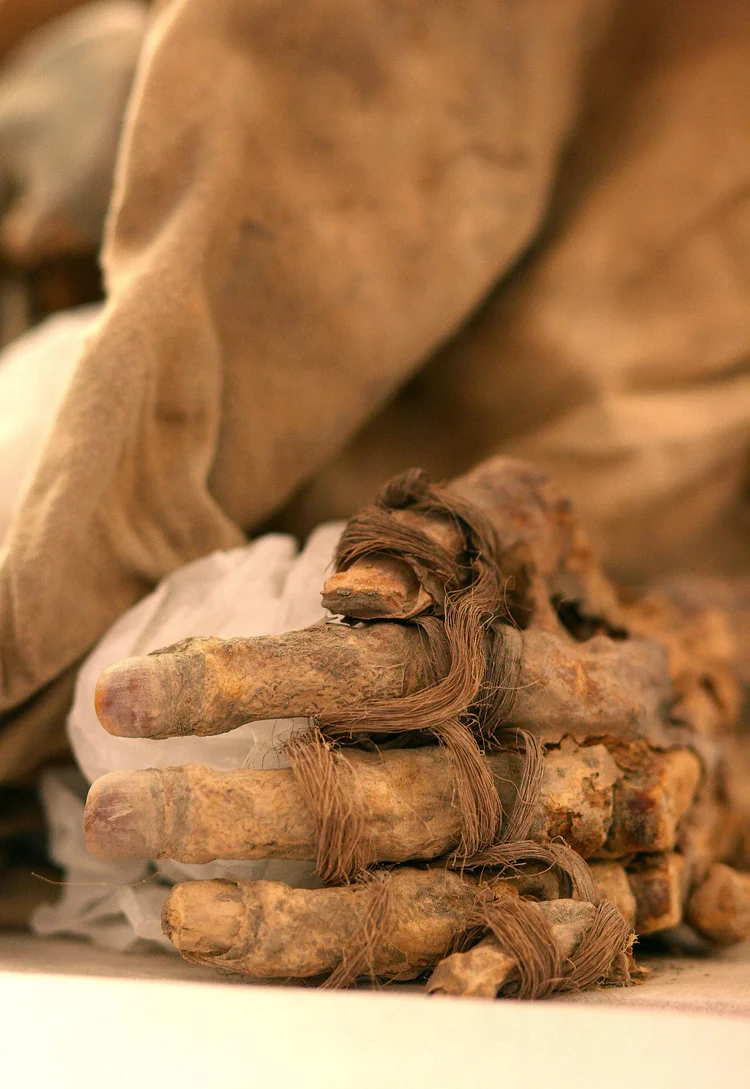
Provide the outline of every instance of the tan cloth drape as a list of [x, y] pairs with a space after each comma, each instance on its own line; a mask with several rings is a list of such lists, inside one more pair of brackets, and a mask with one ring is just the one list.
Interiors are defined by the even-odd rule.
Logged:
[[168, 0], [152, 25], [130, 106], [104, 256], [111, 302], [81, 361], [49, 446], [0, 560], [0, 710], [19, 735], [16, 706], [75, 663], [111, 622], [168, 570], [209, 550], [233, 544], [303, 487], [284, 519], [300, 526], [353, 508], [389, 472], [415, 462], [446, 476], [488, 453], [503, 449], [540, 461], [574, 493], [609, 558], [627, 576], [686, 558], [709, 564], [747, 561], [739, 500], [750, 422], [750, 126], [750, 10], [739, 1], [649, 0], [617, 6], [591, 0], [360, 0], [312, 0], [301, 6], [261, 0]]
[[449, 475], [499, 450], [542, 464], [574, 499], [584, 521], [617, 576], [637, 580], [675, 568], [732, 573], [750, 566], [750, 6], [734, 0], [718, 6], [707, 0], [646, 0], [620, 5], [591, 64], [578, 128], [562, 166], [545, 225], [534, 249], [448, 347], [426, 367], [387, 411], [374, 419], [350, 447], [305, 487], [285, 516], [284, 524], [303, 527], [326, 515], [345, 513], [392, 471], [420, 462], [436, 475]]

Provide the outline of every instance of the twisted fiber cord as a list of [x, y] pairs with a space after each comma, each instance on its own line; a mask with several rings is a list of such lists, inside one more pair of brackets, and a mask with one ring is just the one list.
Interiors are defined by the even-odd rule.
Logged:
[[[327, 731], [388, 732], [401, 729], [426, 730], [444, 720], [464, 713], [476, 701], [483, 702], [487, 629], [506, 611], [503, 598], [503, 581], [499, 566], [500, 546], [494, 526], [480, 510], [444, 489], [431, 487], [421, 470], [409, 470], [386, 485], [375, 504], [353, 518], [344, 531], [336, 555], [336, 570], [346, 569], [355, 560], [374, 553], [393, 555], [418, 566], [440, 580], [446, 591], [444, 625], [431, 616], [418, 618], [433, 660], [436, 682], [422, 691], [406, 697], [371, 702], [358, 709], [320, 718], [319, 725]], [[461, 563], [454, 559], [445, 549], [419, 529], [401, 524], [388, 511], [407, 508], [416, 512], [448, 516], [461, 531], [466, 545]], [[512, 678], [492, 673], [492, 690], [513, 691]]]
[[323, 989], [337, 989], [350, 986], [359, 978], [367, 976], [373, 984], [377, 983], [375, 968], [377, 950], [387, 929], [388, 916], [391, 900], [390, 875], [386, 872], [379, 872], [362, 879], [368, 899], [361, 929], [344, 950], [341, 962], [322, 985]]
[[595, 903], [598, 895], [591, 870], [578, 853], [563, 844], [543, 845], [527, 840], [497, 844], [461, 861], [459, 868], [468, 870], [497, 869], [519, 872], [525, 862], [541, 862], [555, 870], [561, 882], [561, 892], [569, 898]]
[[505, 899], [484, 903], [475, 921], [493, 935], [501, 950], [515, 961], [519, 977], [518, 999], [533, 999], [542, 998], [552, 992], [563, 971], [563, 963], [551, 929], [546, 919], [533, 902]]
[[[487, 899], [487, 889], [477, 888], [477, 909], [462, 932], [456, 936], [454, 950], [467, 950], [490, 930], [504, 951], [516, 961], [520, 977], [519, 998], [542, 998], [553, 991], [583, 989], [606, 977], [617, 959], [630, 951], [634, 936], [614, 905], [606, 901], [598, 904], [595, 918], [571, 957], [566, 959], [560, 956], [547, 920], [531, 901]], [[358, 882], [369, 884], [371, 890], [362, 928], [344, 951], [341, 963], [322, 986], [327, 988], [345, 987], [366, 976], [376, 983], [377, 951], [387, 930], [390, 905], [390, 874], [380, 870], [373, 874], [360, 874]], [[496, 846], [465, 862], [461, 868], [501, 867], [516, 870], [526, 861], [543, 861], [556, 868], [568, 881], [568, 897], [594, 903], [597, 895], [591, 872], [585, 861], [570, 848], [555, 844], [546, 847], [529, 841]]]
[[365, 838], [365, 816], [358, 804], [356, 793], [351, 787], [348, 762], [339, 749], [334, 755], [330, 743], [315, 728], [293, 736], [284, 747], [294, 777], [315, 824], [317, 845], [316, 860], [316, 874], [327, 884], [345, 884], [364, 871], [371, 861]]
[[502, 951], [515, 960], [519, 977], [518, 999], [537, 999], [545, 997], [554, 991], [569, 991], [583, 989], [607, 977], [616, 961], [630, 951], [634, 936], [614, 905], [606, 900], [598, 904], [593, 921], [569, 958], [563, 958], [558, 950], [551, 927], [535, 903], [530, 901], [503, 899], [483, 904], [473, 922], [475, 930], [478, 923], [493, 935]]
[[[455, 762], [458, 799], [463, 821], [461, 853], [468, 856], [497, 840], [502, 821], [502, 806], [479, 745], [496, 739], [497, 730], [512, 708], [517, 688], [523, 642], [517, 632], [508, 638], [495, 622], [506, 611], [503, 597], [504, 583], [499, 564], [500, 545], [493, 525], [479, 509], [444, 489], [431, 487], [422, 471], [412, 470], [387, 483], [374, 506], [366, 509], [348, 523], [336, 554], [336, 570], [344, 569], [356, 560], [376, 553], [397, 556], [411, 564], [420, 577], [426, 573], [438, 579], [445, 588], [444, 621], [425, 614], [414, 621], [423, 634], [436, 681], [422, 691], [399, 698], [366, 702], [357, 708], [319, 716], [316, 725], [329, 738], [410, 731], [431, 731], [451, 753]], [[465, 542], [464, 554], [458, 560], [420, 529], [402, 524], [389, 512], [408, 507], [411, 511], [448, 517], [459, 527]]]
[[[539, 846], [527, 838], [538, 802], [543, 769], [543, 750], [537, 738], [523, 730], [515, 731], [526, 752], [514, 810], [503, 826], [500, 801], [478, 743], [496, 742], [515, 701], [523, 649], [522, 635], [497, 621], [504, 608], [498, 541], [494, 528], [479, 511], [443, 490], [429, 487], [423, 473], [409, 472], [387, 484], [376, 505], [353, 520], [342, 537], [337, 556], [338, 571], [366, 555], [386, 553], [407, 560], [420, 578], [432, 574], [445, 588], [444, 623], [433, 615], [415, 618], [427, 643], [435, 682], [421, 692], [395, 700], [371, 701], [356, 710], [319, 717], [316, 730], [305, 736], [290, 753], [293, 768], [316, 821], [318, 832], [318, 873], [329, 881], [349, 880], [367, 864], [362, 844], [363, 814], [355, 812], [339, 777], [339, 767], [326, 738], [429, 729], [449, 750], [455, 763], [458, 801], [463, 821], [461, 844], [447, 864], [472, 869], [485, 866], [516, 869], [527, 860], [548, 862], [569, 885], [571, 895], [594, 903], [597, 894], [589, 867], [575, 852], [562, 845]], [[520, 976], [519, 998], [543, 997], [555, 989], [585, 987], [605, 975], [631, 942], [630, 930], [612, 904], [600, 904], [593, 923], [571, 958], [563, 962], [546, 919], [533, 903], [503, 899], [484, 903], [463, 936], [471, 941], [489, 929], [504, 951], [515, 958]], [[327, 982], [328, 987], [345, 986], [367, 972], [373, 977], [374, 952], [385, 928], [388, 909], [387, 879], [376, 885], [360, 937]], [[460, 562], [419, 530], [401, 524], [387, 512], [408, 507], [419, 512], [449, 515], [461, 528], [467, 547]]]
[[501, 838], [501, 842], [505, 843], [525, 840], [528, 836], [538, 805], [543, 773], [544, 756], [542, 746], [538, 739], [527, 731], [519, 729], [515, 734], [524, 742], [525, 752], [521, 781], [518, 788], [515, 802], [510, 818], [503, 826]]
[[443, 585], [459, 586], [468, 573], [461, 563], [437, 541], [413, 527], [405, 525], [393, 517], [388, 510], [378, 506], [371, 506], [361, 515], [353, 517], [346, 527], [339, 542], [333, 562], [337, 571], [345, 570], [358, 560], [366, 558], [374, 554], [386, 555], [406, 561], [413, 569], [419, 578], [426, 574], [434, 575]]
[[502, 804], [498, 795], [492, 773], [483, 757], [468, 725], [457, 718], [445, 721], [433, 728], [433, 732], [451, 755], [455, 776], [458, 809], [461, 816], [461, 838], [454, 857], [465, 858], [474, 854], [484, 846], [495, 841], [502, 823]]
[[497, 728], [501, 727], [512, 711], [516, 703], [524, 646], [522, 632], [504, 623], [494, 622], [487, 631], [485, 673], [476, 706], [484, 737], [491, 742], [495, 740]]
[[[323, 880], [339, 882], [352, 879], [367, 862], [360, 842], [364, 821], [339, 781], [337, 766], [329, 745], [319, 742], [320, 736], [331, 739], [367, 734], [431, 731], [450, 752], [456, 769], [457, 799], [462, 818], [462, 834], [457, 855], [465, 859], [500, 839], [526, 837], [542, 783], [541, 747], [530, 735], [518, 730], [527, 754], [524, 776], [510, 820], [501, 833], [503, 811], [490, 769], [482, 758], [479, 742], [497, 741], [500, 726], [515, 702], [523, 645], [521, 634], [495, 621], [504, 608], [497, 533], [487, 518], [470, 504], [444, 490], [431, 487], [421, 471], [411, 471], [389, 482], [376, 503], [351, 521], [341, 538], [336, 559], [338, 570], [373, 552], [396, 555], [438, 578], [445, 587], [445, 618], [425, 615], [414, 619], [426, 643], [435, 682], [420, 692], [400, 698], [366, 702], [356, 709], [317, 717], [318, 734], [305, 734], [287, 752], [298, 783], [314, 817], [318, 834], [317, 871]], [[394, 519], [389, 511], [405, 508], [450, 517], [460, 528], [467, 546], [460, 562], [427, 535]]]
[[635, 936], [614, 904], [608, 901], [602, 901], [597, 906], [596, 916], [569, 960], [563, 977], [554, 989], [565, 991], [582, 990], [605, 978], [609, 973], [615, 960], [630, 953]]
[[[593, 891], [593, 880], [585, 863], [576, 853], [561, 845], [542, 846], [525, 840], [535, 807], [530, 798], [538, 793], [543, 768], [540, 745], [531, 735], [532, 762], [527, 759], [516, 805], [498, 843], [494, 803], [497, 796], [492, 776], [485, 761], [479, 757], [482, 789], [486, 789], [488, 802], [477, 811], [472, 808], [476, 793], [465, 798], [461, 789], [473, 774], [476, 747], [461, 723], [448, 721], [435, 731], [450, 751], [456, 768], [457, 800], [463, 817], [461, 842], [448, 861], [450, 868], [513, 867], [526, 860], [546, 862], [567, 878], [571, 889], [581, 898], [588, 899]], [[342, 750], [336, 748], [315, 728], [293, 736], [284, 747], [291, 769], [316, 828], [316, 873], [327, 884], [345, 884], [358, 877], [374, 862], [366, 836], [367, 814], [359, 807], [357, 793], [351, 786], [348, 763]], [[520, 807], [524, 819], [515, 817]], [[482, 844], [495, 844], [482, 851]]]

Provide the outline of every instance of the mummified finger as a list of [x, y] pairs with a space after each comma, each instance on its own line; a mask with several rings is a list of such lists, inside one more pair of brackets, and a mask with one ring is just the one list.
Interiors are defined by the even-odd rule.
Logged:
[[321, 623], [302, 630], [275, 636], [229, 639], [193, 638], [146, 656], [127, 659], [107, 669], [98, 680], [95, 699], [98, 717], [107, 731], [122, 736], [157, 738], [193, 734], [201, 736], [227, 732], [247, 722], [277, 717], [307, 716], [422, 689], [434, 680], [419, 629], [397, 625], [372, 625], [356, 629]]
[[[430, 574], [414, 555], [407, 559], [381, 551], [355, 559], [349, 567], [330, 576], [325, 583], [322, 594], [322, 606], [333, 613], [361, 619], [409, 619], [444, 603], [445, 587], [440, 579]], [[445, 554], [446, 576], [454, 565], [457, 573], [465, 543], [457, 525], [441, 514], [416, 512], [408, 510], [392, 510], [389, 514], [391, 536], [403, 536], [405, 545], [410, 531], [424, 537], [422, 545], [426, 550]]]
[[593, 878], [598, 900], [607, 900], [613, 903], [631, 929], [635, 928], [637, 913], [637, 902], [624, 865], [618, 861], [589, 861], [590, 872]]
[[438, 965], [427, 983], [427, 991], [432, 994], [494, 998], [498, 995], [525, 998], [540, 998], [556, 990], [582, 989], [597, 982], [626, 983], [630, 981], [630, 951], [635, 936], [612, 903], [606, 902], [596, 905], [580, 901], [560, 899], [547, 902], [505, 901], [490, 903], [483, 908], [484, 920], [491, 933], [469, 951], [451, 954]]
[[294, 889], [280, 883], [264, 881], [196, 881], [174, 886], [165, 902], [162, 918], [163, 930], [184, 958], [192, 961], [259, 978], [306, 978], [337, 973], [339, 983], [367, 975], [393, 979], [408, 976], [437, 964], [478, 906], [479, 886], [443, 869], [402, 868], [361, 885], [314, 890]]
[[[444, 748], [430, 747], [369, 753], [354, 749], [325, 752], [336, 783], [328, 783], [318, 800], [306, 798], [292, 769], [219, 771], [197, 766], [110, 773], [93, 784], [85, 808], [86, 843], [94, 855], [112, 860], [170, 858], [185, 862], [206, 862], [214, 859], [315, 858], [318, 844], [316, 810], [333, 796], [342, 798], [339, 825], [357, 833], [357, 870], [378, 861], [398, 862], [437, 857], [457, 849], [462, 834], [462, 812], [458, 803], [454, 760]], [[559, 838], [561, 827], [573, 833], [571, 846], [589, 854], [604, 843], [612, 822], [612, 786], [619, 773], [607, 750], [600, 745], [581, 750], [573, 747], [565, 754], [552, 753], [544, 776], [533, 826], [540, 843]], [[507, 820], [515, 807], [524, 769], [522, 755], [505, 751], [487, 758]]]
[[499, 457], [488, 460], [443, 488], [429, 488], [421, 474], [411, 471], [387, 485], [375, 506], [357, 514], [345, 531], [338, 557], [340, 569], [325, 584], [322, 604], [333, 612], [360, 618], [410, 618], [427, 608], [443, 605], [445, 580], [460, 581], [460, 566], [467, 561], [462, 553], [468, 542], [461, 527], [464, 514], [472, 525], [472, 511], [492, 532], [483, 534], [485, 547], [490, 544], [508, 586], [508, 604], [519, 604], [527, 613], [553, 597], [571, 599], [602, 615], [618, 615], [614, 592], [602, 574], [573, 516], [570, 503], [555, 492], [547, 476], [526, 463]]
[[[112, 734], [156, 738], [189, 734], [204, 735], [227, 732], [246, 722], [277, 717], [317, 715], [340, 732], [430, 728], [457, 711], [464, 694], [456, 693], [453, 707], [448, 694], [440, 717], [425, 722], [418, 709], [423, 693], [435, 680], [435, 664], [424, 631], [417, 625], [378, 623], [353, 627], [325, 623], [282, 635], [242, 639], [192, 639], [147, 656], [123, 660], [103, 673], [96, 688], [96, 709], [102, 725]], [[663, 649], [647, 640], [614, 641], [598, 637], [580, 645], [546, 632], [519, 632], [501, 625], [487, 639], [487, 658], [495, 662], [513, 658], [515, 700], [506, 721], [526, 725], [543, 740], [557, 741], [565, 732], [584, 738], [590, 734], [620, 737], [646, 736], [658, 743], [665, 733], [661, 711], [672, 695]], [[383, 723], [380, 704], [396, 699], [401, 707], [397, 723], [392, 711]]]
[[651, 934], [674, 927], [682, 921], [688, 876], [684, 857], [676, 852], [644, 856], [627, 867], [628, 879], [636, 901], [636, 930], [639, 935]]
[[[215, 859], [315, 859], [317, 844], [316, 806], [307, 802], [292, 769], [217, 771], [198, 766], [111, 773], [98, 780], [89, 791], [84, 820], [87, 844], [93, 855], [111, 860], [170, 858], [200, 864]], [[541, 781], [528, 835], [540, 845], [562, 840], [585, 858], [611, 851], [614, 844], [625, 844], [624, 854], [673, 849], [679, 822], [689, 806], [700, 769], [697, 759], [689, 750], [639, 753], [640, 785], [633, 770], [623, 771], [604, 745], [579, 746], [569, 741], [545, 754]], [[454, 760], [444, 748], [434, 746], [372, 753], [350, 748], [325, 753], [336, 781], [326, 794], [342, 799], [339, 822], [357, 834], [358, 869], [380, 861], [400, 862], [438, 857], [457, 849], [462, 831], [462, 812], [457, 804]], [[506, 750], [486, 757], [505, 814], [501, 831], [505, 832], [514, 812], [524, 772], [524, 755]], [[618, 749], [622, 762], [632, 753], [633, 746]]]
[[740, 873], [726, 865], [716, 863], [710, 866], [704, 879], [692, 893], [687, 903], [686, 920], [703, 936], [720, 945], [730, 945], [750, 938], [750, 874]]

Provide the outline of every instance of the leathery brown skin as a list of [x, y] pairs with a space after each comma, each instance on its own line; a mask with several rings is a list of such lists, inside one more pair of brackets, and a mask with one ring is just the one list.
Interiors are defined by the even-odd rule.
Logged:
[[[571, 503], [557, 493], [546, 474], [523, 462], [498, 456], [484, 462], [448, 485], [446, 491], [470, 502], [490, 520], [498, 535], [501, 553], [501, 569], [512, 587], [527, 597], [534, 625], [555, 629], [557, 625], [550, 601], [555, 596], [583, 603], [587, 611], [618, 625], [622, 617], [614, 590], [603, 575], [592, 550], [573, 515]], [[442, 600], [431, 585], [421, 586], [407, 561], [376, 553], [329, 577], [323, 591], [323, 606], [332, 612], [359, 618], [410, 618]], [[405, 510], [393, 510], [390, 517], [414, 526], [458, 557], [462, 547], [462, 540], [445, 516]]]
[[[303, 630], [282, 635], [229, 639], [194, 638], [147, 656], [126, 659], [104, 671], [96, 688], [96, 710], [103, 727], [117, 736], [160, 738], [190, 734], [200, 736], [227, 732], [249, 721], [333, 713], [375, 700], [408, 695], [426, 688], [433, 678], [426, 640], [418, 627], [381, 621], [354, 627], [322, 622]], [[507, 654], [505, 640], [523, 641], [516, 701], [506, 723], [528, 727], [546, 742], [558, 742], [565, 733], [584, 739], [590, 735], [629, 739], [642, 736], [657, 744], [677, 743], [663, 719], [672, 691], [662, 647], [646, 639], [631, 639], [620, 642], [597, 636], [582, 644], [547, 631], [518, 632], [510, 628], [495, 639], [493, 654]]]
[[[202, 863], [218, 859], [315, 859], [316, 826], [291, 769], [217, 771], [198, 766], [112, 773], [99, 779], [90, 790], [84, 817], [85, 840], [92, 855], [114, 861], [169, 858], [188, 863]], [[688, 810], [701, 775], [700, 761], [690, 750], [638, 751], [638, 770], [624, 772], [604, 745], [579, 746], [570, 739], [546, 751], [538, 806], [528, 836], [541, 845], [563, 840], [584, 858], [599, 856], [674, 849], [679, 823]], [[433, 746], [371, 753], [354, 749], [332, 755], [354, 807], [362, 813], [368, 863], [431, 859], [454, 850], [460, 842], [461, 824], [452, 759], [444, 748]], [[511, 813], [523, 771], [523, 757], [514, 751], [504, 751], [487, 756], [506, 815]]]
[[[404, 866], [362, 885], [314, 890], [293, 889], [274, 881], [197, 881], [175, 886], [163, 904], [163, 929], [185, 959], [260, 979], [317, 977], [331, 973], [350, 962], [358, 975], [371, 973], [382, 979], [410, 978], [440, 963], [428, 985], [428, 991], [493, 997], [504, 984], [511, 982], [518, 963], [512, 958], [499, 959], [490, 947], [491, 977], [497, 985], [491, 994], [486, 986], [460, 989], [454, 968], [463, 956], [443, 958], [474, 919], [481, 904], [492, 899], [518, 898], [515, 890], [498, 881], [494, 886], [439, 868], [420, 870]], [[561, 899], [533, 906], [545, 915], [561, 958], [570, 957], [595, 917], [595, 905], [586, 902]], [[621, 953], [613, 954], [611, 973], [613, 982], [621, 977]]]
[[[427, 994], [451, 996], [494, 998], [499, 994], [511, 996], [518, 987], [518, 958], [504, 952], [493, 936], [488, 936], [466, 952], [457, 952], [443, 959], [434, 970], [426, 986]], [[593, 920], [596, 910], [595, 905], [587, 902], [563, 899], [539, 902], [535, 906], [545, 917], [561, 959], [569, 958], [575, 951]], [[602, 982], [620, 982], [623, 977], [623, 954], [619, 951], [614, 957]]]
[[375, 881], [362, 885], [312, 890], [294, 889], [274, 881], [194, 881], [175, 886], [165, 901], [162, 917], [164, 931], [185, 959], [263, 979], [316, 977], [333, 972], [348, 955], [354, 957], [369, 940], [368, 967], [380, 978], [408, 977], [436, 965], [465, 926], [478, 901], [478, 884], [443, 869], [418, 870], [405, 866], [387, 876], [387, 897], [379, 911], [376, 898], [380, 891]]
[[[605, 789], [601, 826], [588, 823], [561, 794], [547, 793], [541, 839], [554, 827], [583, 850], [613, 858], [648, 850], [646, 857], [631, 859], [626, 868], [602, 861], [598, 887], [647, 933], [671, 926], [682, 917], [686, 897], [696, 880], [693, 863], [672, 849], [702, 772], [701, 760], [685, 748], [692, 722], [672, 727], [668, 712], [674, 702], [673, 647], [648, 634], [622, 639], [599, 633], [578, 643], [557, 617], [552, 598], [573, 601], [612, 624], [621, 616], [611, 587], [601, 575], [564, 502], [546, 493], [546, 479], [528, 468], [489, 463], [466, 477], [460, 493], [488, 511], [494, 508], [508, 572], [525, 581], [532, 605], [530, 626], [522, 632], [501, 629], [493, 653], [521, 652], [516, 702], [507, 722], [533, 730], [547, 747], [547, 760], [558, 760], [567, 740], [603, 737], [615, 744], [663, 747], [658, 771], [637, 758]], [[321, 623], [303, 631], [256, 639], [190, 640], [155, 654], [119, 663], [101, 676], [96, 707], [104, 727], [116, 735], [154, 738], [221, 733], [251, 720], [326, 714], [420, 691], [435, 680], [424, 636], [416, 626], [385, 622], [349, 626]], [[238, 821], [221, 779], [202, 778], [210, 808], [201, 813], [198, 769], [165, 769], [95, 784], [87, 816], [87, 835], [96, 852], [122, 857], [160, 857], [159, 851], [193, 861], [222, 857], [312, 857], [311, 815], [296, 805], [289, 774], [268, 772], [275, 780], [235, 779], [231, 788], [254, 806], [252, 830]], [[274, 974], [268, 959], [273, 937], [264, 931], [267, 948], [248, 949], [248, 927], [272, 925], [281, 904], [289, 917], [279, 922], [277, 947], [297, 940], [323, 904], [335, 905], [339, 899], [314, 901], [271, 883], [200, 882], [174, 888], [165, 907], [165, 927], [185, 956], [259, 975]], [[370, 616], [380, 615], [371, 602], [392, 595], [385, 616], [414, 616], [437, 600], [431, 587], [419, 583], [408, 564], [392, 563], [388, 582], [377, 557], [357, 574], [369, 580], [370, 598], [358, 587]], [[324, 932], [293, 954], [278, 975], [317, 974], [339, 965], [349, 930], [328, 938]], [[394, 849], [393, 830], [400, 800], [394, 796], [387, 805], [382, 797], [372, 861], [409, 859], [418, 849], [412, 840]], [[383, 953], [378, 971], [386, 976], [421, 967], [400, 954]], [[361, 899], [347, 902], [360, 934], [371, 902], [361, 889], [328, 889], [318, 893], [362, 892]], [[432, 842], [422, 829], [423, 850], [435, 851], [455, 835], [456, 815]], [[742, 897], [736, 897], [733, 917], [722, 921], [724, 935], [742, 931]], [[336, 591], [340, 599], [356, 600], [355, 588], [340, 579]], [[277, 828], [268, 811], [284, 797], [285, 815]], [[451, 795], [450, 775], [437, 793], [441, 807]], [[415, 884], [411, 894], [423, 896], [426, 888]], [[447, 534], [446, 526], [435, 523], [431, 531]], [[712, 695], [698, 685], [705, 705]], [[149, 812], [154, 821], [134, 819]], [[538, 504], [527, 502], [536, 489]]]
[[[442, 607], [444, 596], [441, 587], [434, 581], [421, 581], [405, 559], [383, 554], [376, 554], [356, 561], [345, 571], [335, 573], [327, 579], [322, 592], [322, 606], [333, 614], [363, 619], [409, 619], [437, 605]], [[437, 544], [457, 557], [464, 546], [459, 531], [449, 520], [438, 515], [425, 515], [408, 510], [394, 510], [390, 515], [396, 522], [419, 529]]]
[[[559, 621], [552, 603], [561, 598], [620, 622], [623, 615], [612, 586], [605, 579], [572, 516], [571, 505], [555, 493], [545, 475], [522, 463], [497, 458], [484, 463], [449, 487], [489, 515], [500, 537], [503, 569], [535, 591], [529, 629], [518, 634], [508, 626], [496, 637], [491, 653], [500, 658], [518, 652], [512, 644], [521, 640], [521, 666], [515, 705], [507, 721], [531, 728], [545, 743], [559, 741], [565, 732], [575, 736], [644, 737], [656, 746], [670, 747], [680, 742], [664, 713], [676, 700], [673, 682], [674, 648], [651, 638], [615, 639], [601, 633], [578, 643]], [[228, 731], [249, 720], [334, 713], [379, 699], [410, 695], [428, 686], [433, 679], [425, 638], [417, 626], [382, 622], [354, 627], [321, 623], [299, 632], [254, 639], [193, 639], [155, 654], [118, 663], [103, 674], [96, 691], [97, 712], [105, 729], [122, 736], [159, 738], [184, 734], [204, 735]], [[427, 534], [456, 549], [456, 527], [442, 518], [407, 510], [393, 512], [396, 519], [424, 521]], [[719, 712], [699, 675], [693, 679], [691, 705], [680, 709], [702, 716], [707, 734]], [[410, 616], [420, 595], [435, 599], [430, 587], [419, 588], [410, 565], [390, 556], [382, 562], [407, 572]], [[366, 560], [368, 587], [377, 581], [377, 555]], [[393, 579], [382, 574], [386, 597], [393, 589]], [[648, 624], [639, 612], [639, 621], [648, 635]]]
[[105, 670], [97, 685], [95, 697], [98, 718], [107, 731], [119, 736], [159, 738], [189, 734], [200, 736], [227, 732], [247, 722], [271, 718], [305, 716], [416, 691], [430, 683], [431, 673], [419, 631], [400, 625], [375, 625], [354, 629], [341, 625], [320, 623], [303, 630], [275, 636], [224, 640], [212, 638], [190, 639], [150, 655], [127, 659]]
[[692, 892], [687, 903], [686, 920], [701, 934], [718, 945], [730, 945], [750, 937], [750, 874], [739, 873], [728, 866], [716, 862], [710, 866], [704, 879]]

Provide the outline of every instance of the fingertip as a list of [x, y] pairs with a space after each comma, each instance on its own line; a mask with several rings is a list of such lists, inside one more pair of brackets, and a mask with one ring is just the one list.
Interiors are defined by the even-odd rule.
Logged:
[[134, 657], [115, 664], [104, 671], [97, 682], [94, 699], [97, 717], [105, 730], [116, 737], [145, 738], [159, 736], [165, 729], [164, 721], [166, 678], [170, 665], [166, 658]]
[[175, 885], [165, 899], [162, 910], [162, 929], [165, 935], [183, 956], [190, 958], [202, 958], [220, 957], [233, 951], [240, 931], [240, 927], [245, 913], [241, 889], [237, 883], [229, 880], [213, 880], [209, 881], [193, 881]]
[[163, 821], [157, 799], [159, 794], [159, 771], [151, 770], [135, 772], [113, 772], [95, 781], [90, 788], [84, 811], [84, 838], [88, 851], [97, 858], [109, 861], [129, 861], [161, 857]]

